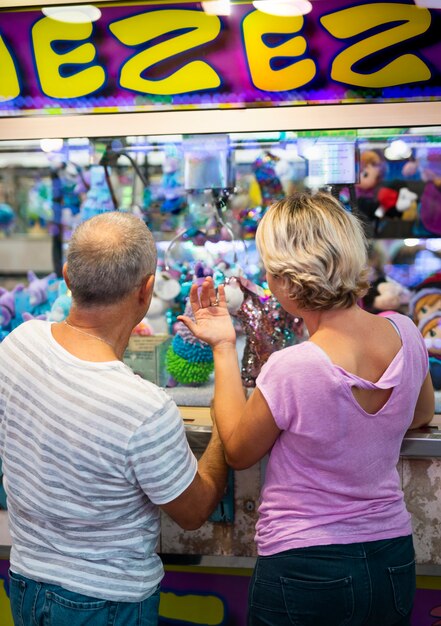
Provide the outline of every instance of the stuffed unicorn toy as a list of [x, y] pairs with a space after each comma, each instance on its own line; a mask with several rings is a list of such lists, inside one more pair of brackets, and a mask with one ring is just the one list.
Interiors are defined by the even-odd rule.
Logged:
[[15, 287], [11, 292], [5, 289], [0, 287], [0, 329], [5, 330], [9, 328], [12, 320], [14, 319], [16, 311], [15, 300], [15, 294], [24, 289], [24, 286], [20, 284]]

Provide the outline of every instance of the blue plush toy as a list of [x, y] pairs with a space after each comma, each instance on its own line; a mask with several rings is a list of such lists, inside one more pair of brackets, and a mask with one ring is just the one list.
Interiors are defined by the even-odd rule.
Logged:
[[12, 208], [9, 204], [4, 203], [0, 203], [0, 229], [8, 233], [11, 231], [15, 221], [15, 214]]
[[58, 296], [53, 303], [50, 311], [48, 316], [48, 320], [55, 322], [60, 322], [67, 318], [70, 310], [71, 306], [72, 299], [70, 293], [64, 280], [61, 280], [58, 287]]

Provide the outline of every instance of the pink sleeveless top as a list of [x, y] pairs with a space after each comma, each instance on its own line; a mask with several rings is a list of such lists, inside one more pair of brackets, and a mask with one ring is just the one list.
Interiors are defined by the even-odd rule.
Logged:
[[[411, 533], [410, 516], [406, 509], [397, 469], [402, 439], [413, 419], [415, 405], [423, 382], [428, 372], [428, 355], [422, 336], [412, 321], [404, 315], [394, 313], [388, 317], [401, 335], [402, 347], [379, 380], [373, 383], [360, 378], [333, 364], [324, 351], [310, 341], [273, 353], [262, 369], [256, 383], [266, 400], [281, 433], [270, 452], [261, 499], [256, 534], [258, 554], [265, 556], [298, 547], [363, 542], [403, 536]], [[394, 389], [386, 403], [375, 415], [365, 412], [356, 401], [351, 390], [352, 385], [364, 389]]]

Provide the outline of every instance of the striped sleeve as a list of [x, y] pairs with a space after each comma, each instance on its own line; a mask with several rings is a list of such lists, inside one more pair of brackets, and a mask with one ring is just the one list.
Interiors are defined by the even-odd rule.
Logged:
[[6, 394], [6, 390], [5, 381], [6, 379], [4, 369], [4, 357], [2, 353], [2, 347], [0, 343], [0, 459], [3, 455], [4, 450], [5, 430]]
[[132, 482], [136, 481], [152, 502], [158, 505], [169, 503], [180, 495], [192, 483], [197, 471], [197, 461], [188, 444], [182, 419], [175, 403], [164, 394], [167, 399], [162, 409], [148, 418], [136, 431], [131, 437], [127, 450], [127, 478]]

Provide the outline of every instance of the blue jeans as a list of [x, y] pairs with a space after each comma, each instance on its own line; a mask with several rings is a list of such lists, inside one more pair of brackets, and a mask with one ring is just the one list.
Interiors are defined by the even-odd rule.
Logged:
[[98, 599], [69, 591], [59, 586], [37, 582], [10, 571], [10, 600], [12, 613], [15, 626], [157, 626], [160, 594], [159, 586], [152, 596], [139, 603], [117, 602]]
[[310, 547], [290, 550], [271, 556], [258, 557], [250, 586], [248, 613], [248, 626], [409, 626], [416, 585], [415, 564], [412, 536], [354, 544]]

